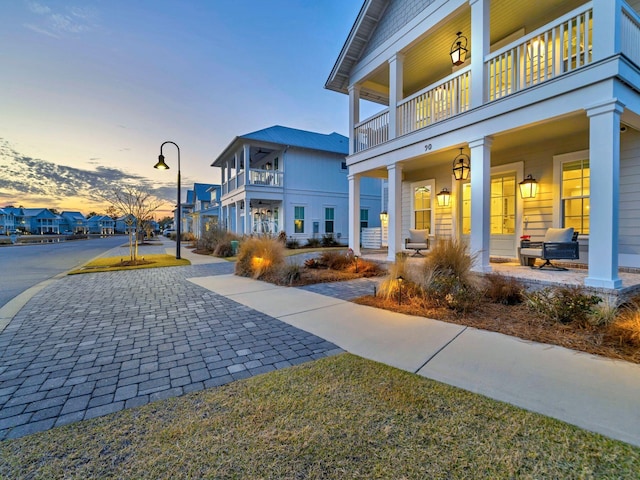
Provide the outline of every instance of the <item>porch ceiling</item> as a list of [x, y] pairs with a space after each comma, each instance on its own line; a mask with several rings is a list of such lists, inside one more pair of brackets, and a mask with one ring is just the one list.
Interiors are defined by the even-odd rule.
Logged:
[[[440, 27], [426, 35], [403, 51], [405, 55], [404, 68], [404, 98], [453, 73], [449, 54], [450, 48], [456, 37], [456, 32], [460, 31], [469, 39], [468, 48], [472, 55], [473, 49], [471, 42], [471, 9], [467, 6], [455, 12]], [[585, 0], [538, 0], [534, 1], [492, 0], [490, 4], [491, 19], [490, 32], [490, 42], [494, 50], [503, 46], [499, 42], [512, 34], [523, 30], [527, 34], [585, 3]], [[385, 64], [382, 68], [370, 75], [362, 85], [363, 90], [374, 92], [388, 104], [389, 78], [389, 67]]]

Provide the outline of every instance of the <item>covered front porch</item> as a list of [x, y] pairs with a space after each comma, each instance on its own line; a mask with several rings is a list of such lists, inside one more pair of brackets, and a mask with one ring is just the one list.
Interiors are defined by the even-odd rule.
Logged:
[[[547, 287], [574, 286], [584, 287], [588, 272], [585, 266], [565, 263], [561, 265], [568, 267], [566, 271], [548, 270], [523, 266], [517, 260], [510, 261], [500, 258], [496, 258], [491, 261], [491, 273], [515, 278], [528, 288], [534, 289]], [[640, 269], [621, 269], [618, 274], [623, 286], [619, 288], [586, 287], [599, 295], [614, 300], [618, 303], [627, 300], [631, 297], [640, 293]], [[390, 264], [387, 249], [362, 249], [361, 258], [379, 263]], [[417, 271], [421, 268], [426, 257], [430, 254], [426, 252], [424, 257], [406, 257], [410, 269]]]

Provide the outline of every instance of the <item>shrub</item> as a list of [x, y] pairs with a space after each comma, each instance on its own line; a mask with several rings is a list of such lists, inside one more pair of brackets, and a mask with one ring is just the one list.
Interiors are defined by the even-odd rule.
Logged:
[[620, 310], [615, 301], [612, 301], [609, 297], [605, 297], [605, 299], [593, 307], [587, 318], [588, 323], [595, 326], [610, 325], [616, 320]]
[[640, 347], [640, 305], [636, 305], [632, 307], [625, 309], [618, 319], [611, 324], [609, 328], [609, 334], [615, 338], [620, 344], [627, 344], [636, 347]]
[[280, 231], [277, 237], [277, 240], [284, 245], [286, 245], [287, 241], [286, 231]]
[[301, 276], [301, 266], [295, 263], [289, 263], [283, 266], [282, 266], [279, 273], [279, 277], [277, 283], [284, 285], [292, 285], [296, 282], [300, 280]]
[[304, 266], [311, 269], [316, 269], [320, 267], [320, 264], [316, 258], [309, 258], [304, 261]]
[[273, 238], [265, 237], [251, 237], [244, 240], [239, 249], [237, 262], [235, 271], [237, 275], [251, 277], [255, 279], [271, 277], [281, 268], [284, 262], [284, 254], [282, 244]]
[[493, 303], [497, 303], [505, 305], [513, 305], [521, 303], [523, 299], [522, 293], [524, 289], [524, 287], [520, 281], [513, 277], [508, 277], [497, 274], [491, 274], [484, 277], [486, 287], [484, 293], [486, 297], [490, 299]]
[[582, 287], [561, 287], [553, 288], [547, 287], [541, 290], [525, 293], [526, 304], [533, 311], [550, 320], [566, 324], [576, 321], [581, 322], [585, 322], [593, 311], [593, 307], [601, 301], [601, 298], [595, 295], [586, 294]]
[[196, 245], [197, 249], [211, 253], [213, 253], [219, 242], [226, 240], [231, 240], [234, 236], [216, 224], [214, 225], [209, 225], [209, 229], [204, 229], [201, 236], [198, 240]]
[[322, 244], [321, 243], [320, 239], [313, 237], [308, 239], [307, 238], [307, 242], [305, 246], [311, 248], [316, 248], [320, 246]]
[[445, 306], [459, 312], [467, 312], [477, 305], [479, 298], [479, 292], [473, 284], [471, 276], [471, 267], [475, 260], [475, 255], [470, 255], [466, 246], [461, 242], [452, 239], [440, 240], [425, 259], [422, 271], [422, 285], [427, 299], [439, 306]]
[[286, 248], [291, 249], [297, 249], [300, 247], [299, 242], [296, 238], [290, 237], [286, 242]]
[[349, 266], [354, 265], [355, 258], [351, 251], [347, 252], [333, 251], [323, 251], [320, 255], [318, 260], [320, 264], [334, 270], [346, 270]]
[[335, 239], [333, 235], [334, 234], [327, 234], [323, 235], [322, 240], [321, 242], [323, 247], [331, 247], [338, 246], [339, 244]]
[[213, 252], [213, 256], [225, 258], [234, 256], [234, 252], [233, 248], [231, 244], [231, 240], [226, 240], [218, 242]]

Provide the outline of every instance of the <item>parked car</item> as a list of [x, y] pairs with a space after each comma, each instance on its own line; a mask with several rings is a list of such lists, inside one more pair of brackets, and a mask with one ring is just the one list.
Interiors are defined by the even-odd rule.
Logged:
[[175, 233], [175, 229], [168, 229], [170, 228], [163, 230], [163, 235], [166, 237], [171, 237], [169, 236], [173, 233]]

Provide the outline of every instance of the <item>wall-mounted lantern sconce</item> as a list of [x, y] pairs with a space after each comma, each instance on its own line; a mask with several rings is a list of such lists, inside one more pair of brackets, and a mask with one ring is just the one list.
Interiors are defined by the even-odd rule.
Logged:
[[445, 187], [436, 195], [437, 199], [437, 202], [438, 206], [443, 207], [449, 206], [450, 202], [450, 199], [451, 195], [447, 188]]
[[545, 44], [543, 40], [536, 38], [531, 41], [527, 47], [527, 52], [530, 59], [536, 62], [540, 62], [544, 60], [545, 54]]
[[526, 198], [535, 198], [537, 193], [538, 183], [532, 176], [530, 173], [522, 182], [519, 182], [519, 186], [520, 190], [521, 198], [525, 199]]
[[383, 210], [380, 214], [380, 220], [382, 225], [385, 226], [387, 225], [388, 219], [388, 214], [386, 210]]
[[457, 37], [454, 41], [451, 47], [450, 54], [452, 63], [456, 66], [460, 65], [464, 63], [466, 59], [467, 49], [467, 44], [468, 42], [466, 37], [462, 35], [462, 32], [457, 32]]
[[470, 157], [462, 152], [464, 148], [460, 148], [460, 154], [456, 156], [453, 162], [453, 172], [455, 180], [468, 180], [470, 173]]

